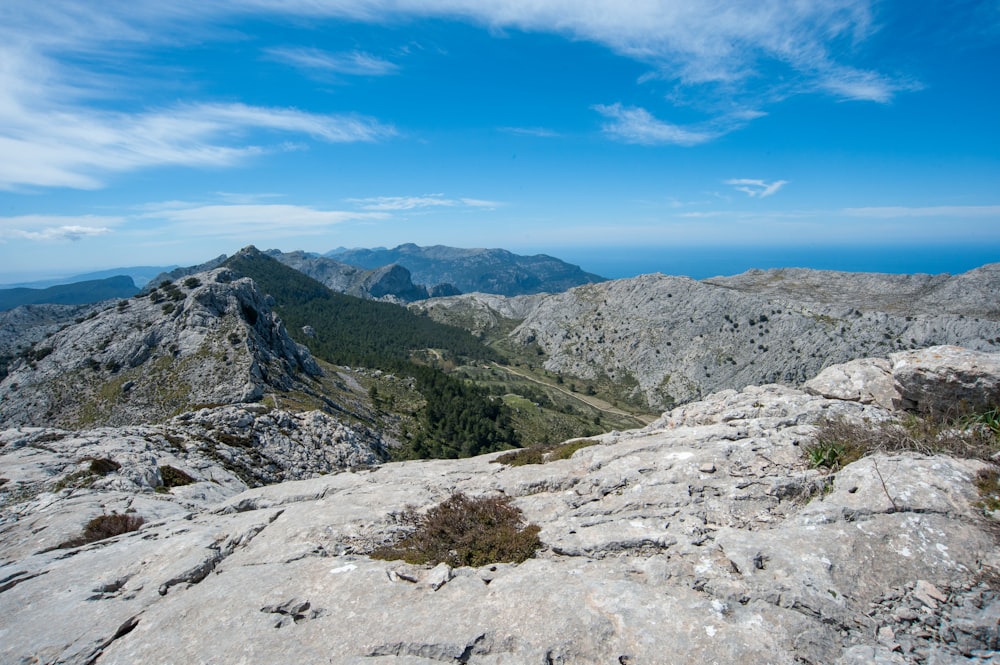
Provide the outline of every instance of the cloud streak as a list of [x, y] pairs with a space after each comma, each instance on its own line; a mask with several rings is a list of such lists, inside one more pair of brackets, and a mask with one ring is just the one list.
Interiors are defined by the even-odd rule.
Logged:
[[378, 211], [403, 211], [439, 207], [446, 207], [450, 208], [461, 207], [492, 209], [501, 206], [500, 202], [468, 198], [451, 199], [439, 194], [431, 194], [420, 196], [389, 196], [351, 199], [347, 200], [365, 210]]
[[721, 135], [717, 132], [686, 128], [659, 120], [643, 108], [626, 107], [619, 103], [611, 105], [597, 105], [592, 108], [610, 120], [602, 126], [605, 133], [613, 138], [628, 143], [647, 145], [666, 145], [695, 146], [709, 141]]
[[726, 185], [734, 186], [737, 191], [741, 191], [753, 198], [767, 198], [778, 192], [785, 185], [789, 182], [785, 180], [779, 180], [769, 183], [759, 179], [732, 179], [724, 181]]
[[936, 206], [918, 207], [883, 206], [879, 207], [864, 207], [843, 209], [844, 214], [854, 217], [889, 218], [926, 217], [995, 218], [1000, 222], [1000, 206]]
[[274, 59], [312, 73], [333, 73], [360, 76], [382, 76], [394, 74], [400, 70], [397, 64], [367, 53], [356, 51], [348, 53], [332, 53], [314, 48], [295, 48], [287, 47], [267, 49], [265, 53]]
[[252, 236], [257, 231], [266, 230], [270, 236], [320, 233], [336, 225], [350, 221], [382, 219], [388, 217], [383, 213], [328, 210], [322, 210], [306, 206], [283, 204], [236, 204], [232, 205], [212, 204], [203, 205], [166, 202], [160, 210], [152, 209], [138, 216], [146, 220], [157, 220], [190, 235], [241, 239]]

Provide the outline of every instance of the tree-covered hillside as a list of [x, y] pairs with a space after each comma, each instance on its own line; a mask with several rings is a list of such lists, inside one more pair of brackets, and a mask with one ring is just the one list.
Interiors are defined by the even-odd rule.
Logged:
[[443, 358], [459, 358], [469, 360], [492, 360], [497, 355], [466, 331], [439, 323], [392, 304], [365, 300], [334, 292], [315, 280], [252, 248], [247, 248], [227, 260], [224, 265], [240, 275], [252, 278], [260, 289], [275, 299], [274, 309], [282, 319], [293, 339], [307, 346], [314, 355], [334, 364], [369, 367], [412, 376], [426, 403], [419, 416], [421, 431], [414, 433], [408, 448], [397, 452], [400, 457], [454, 457], [474, 455], [520, 445], [510, 423], [509, 409], [499, 400], [492, 400], [484, 390], [429, 366], [415, 364], [412, 360], [413, 353], [430, 349]]

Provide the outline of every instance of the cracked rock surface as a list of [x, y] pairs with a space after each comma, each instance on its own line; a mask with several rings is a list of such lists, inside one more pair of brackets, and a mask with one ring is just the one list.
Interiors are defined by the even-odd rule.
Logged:
[[[831, 475], [807, 468], [801, 448], [811, 442], [817, 418], [834, 415], [873, 423], [893, 415], [881, 406], [772, 385], [725, 391], [675, 409], [645, 429], [605, 434], [566, 460], [515, 468], [492, 463], [493, 455], [464, 460], [406, 462], [252, 489], [151, 518], [139, 531], [73, 549], [3, 553], [0, 565], [0, 661], [120, 664], [197, 662], [418, 664], [623, 663], [995, 663], [1000, 616], [996, 585], [1000, 564], [996, 523], [983, 513], [973, 479], [985, 462], [906, 453], [866, 457]], [[409, 507], [428, 508], [459, 490], [469, 495], [506, 494], [541, 531], [542, 551], [524, 563], [453, 569], [370, 559], [366, 554], [399, 531], [399, 515]], [[31, 543], [31, 520], [8, 522], [2, 542]], [[48, 495], [51, 508], [73, 515], [72, 496]]]

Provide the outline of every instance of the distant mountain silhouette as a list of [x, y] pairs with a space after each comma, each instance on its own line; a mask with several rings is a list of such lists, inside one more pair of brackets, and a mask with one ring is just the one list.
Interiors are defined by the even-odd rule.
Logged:
[[53, 286], [43, 289], [23, 288], [0, 289], [0, 311], [12, 309], [21, 305], [38, 304], [62, 304], [66, 305], [87, 304], [115, 298], [128, 298], [139, 292], [132, 278], [123, 274], [104, 279], [84, 281]]

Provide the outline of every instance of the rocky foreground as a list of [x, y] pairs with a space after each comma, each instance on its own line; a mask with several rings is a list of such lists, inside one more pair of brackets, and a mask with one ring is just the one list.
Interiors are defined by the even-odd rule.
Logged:
[[[3, 511], [0, 520], [0, 663], [401, 663], [923, 663], [995, 662], [1000, 640], [1000, 555], [996, 514], [988, 513], [972, 480], [988, 462], [900, 452], [866, 457], [833, 474], [809, 468], [802, 449], [813, 441], [816, 421], [827, 416], [871, 424], [897, 417], [892, 404], [931, 408], [963, 393], [991, 401], [1000, 398], [1000, 356], [942, 347], [832, 369], [802, 390], [774, 385], [724, 391], [674, 410], [643, 430], [605, 434], [567, 460], [517, 467], [493, 463], [494, 455], [464, 460], [393, 463], [245, 490], [220, 461], [197, 453], [198, 437], [192, 435], [169, 452], [153, 447], [100, 451], [121, 466], [85, 487], [57, 486], [114, 434], [84, 435], [39, 429], [9, 430], [0, 436]], [[473, 495], [506, 494], [540, 530], [543, 550], [524, 563], [453, 569], [374, 560], [366, 554], [398, 532], [405, 507], [428, 508], [458, 491]], [[139, 531], [81, 546], [52, 549], [97, 514], [130, 511], [147, 519]], [[160, 478], [136, 481], [143, 463], [150, 471], [174, 464], [196, 482], [153, 491]], [[15, 490], [37, 481], [41, 474], [52, 483], [46, 491], [18, 497]], [[312, 432], [306, 417], [295, 431]]]

